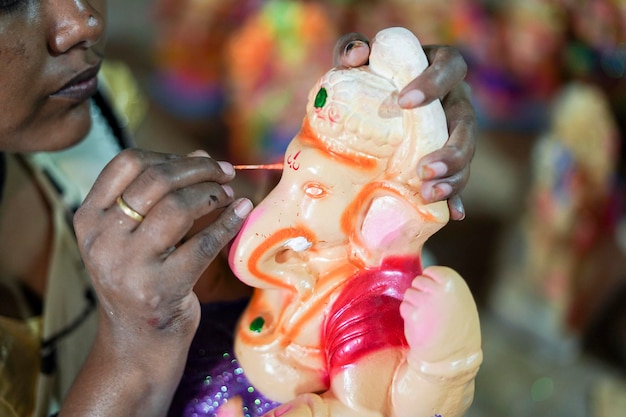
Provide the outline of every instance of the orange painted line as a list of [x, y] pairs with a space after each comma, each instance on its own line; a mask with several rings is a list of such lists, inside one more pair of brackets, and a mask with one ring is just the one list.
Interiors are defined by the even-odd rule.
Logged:
[[329, 154], [332, 159], [338, 160], [342, 163], [347, 165], [352, 166], [366, 170], [374, 170], [377, 166], [377, 162], [376, 158], [361, 154], [358, 154], [351, 150], [337, 147], [337, 149], [330, 147], [320, 139], [310, 126], [309, 120], [305, 117], [301, 130], [299, 134], [302, 141]]
[[294, 291], [293, 287], [283, 282], [281, 278], [274, 277], [261, 271], [259, 267], [260, 260], [268, 251], [282, 242], [286, 242], [289, 238], [304, 237], [309, 241], [315, 244], [317, 240], [315, 234], [309, 230], [304, 228], [288, 228], [279, 230], [260, 244], [251, 254], [248, 261], [248, 269], [252, 275], [261, 281], [272, 287], [285, 289], [289, 291]]
[[331, 295], [337, 288], [345, 286], [348, 279], [354, 276], [361, 268], [359, 268], [347, 259], [345, 264], [327, 274], [319, 280], [316, 290], [328, 283], [330, 281], [335, 281], [325, 289], [321, 297], [318, 293], [318, 299], [313, 301], [308, 307], [289, 327], [284, 329], [286, 333], [286, 340], [294, 340], [299, 336], [305, 323], [313, 320], [317, 317], [322, 316], [324, 308], [328, 305]]

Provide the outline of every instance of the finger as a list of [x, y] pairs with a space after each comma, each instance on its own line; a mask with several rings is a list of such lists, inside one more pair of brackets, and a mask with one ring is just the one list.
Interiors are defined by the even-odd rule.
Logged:
[[370, 47], [369, 40], [363, 35], [359, 33], [353, 32], [343, 36], [336, 42], [334, 50], [334, 66], [347, 68], [356, 67], [367, 64], [369, 59]]
[[443, 179], [422, 182], [420, 192], [423, 199], [426, 203], [431, 203], [448, 199], [460, 193], [466, 185], [469, 178], [470, 165], [450, 176]]
[[193, 286], [200, 275], [209, 265], [226, 245], [233, 239], [240, 229], [244, 220], [248, 215], [252, 209], [252, 204], [250, 200], [244, 198], [236, 200], [230, 205], [224, 211], [211, 225], [194, 235], [169, 255], [166, 261], [172, 265], [175, 271], [184, 269], [188, 272], [185, 276], [196, 276], [190, 272], [192, 271], [198, 272], [194, 282], [185, 283]]
[[[126, 188], [146, 166], [169, 160], [179, 156], [158, 153], [136, 149], [125, 149], [106, 165], [89, 192], [74, 217], [74, 227], [79, 235], [83, 230], [83, 225], [90, 225], [101, 224], [103, 215], [105, 211], [117, 205], [116, 200]], [[137, 221], [130, 218], [118, 207], [117, 211], [118, 215], [113, 224], [120, 226], [125, 229], [130, 229], [137, 226]], [[87, 226], [85, 233], [89, 231]]]
[[117, 198], [138, 175], [148, 166], [161, 163], [181, 157], [177, 155], [166, 154], [136, 149], [126, 149], [121, 152], [112, 160], [108, 163], [98, 177], [91, 190], [86, 197], [84, 201], [83, 206], [100, 208], [113, 206]]
[[463, 203], [460, 194], [457, 194], [448, 199], [448, 206], [450, 214], [450, 219], [454, 221], [462, 221], [465, 217], [465, 211]]
[[460, 53], [456, 48], [448, 46], [425, 46], [424, 49], [429, 60], [430, 64], [423, 72], [406, 86], [399, 94], [399, 103], [402, 108], [412, 108], [427, 104], [437, 99], [443, 98], [458, 84], [465, 78], [467, 71], [467, 65], [464, 59]]
[[434, 292], [437, 288], [437, 281], [426, 275], [421, 275], [415, 278], [414, 278], [411, 284], [412, 288], [424, 293], [430, 293]]
[[402, 301], [400, 305], [400, 313], [403, 319], [407, 320], [418, 310], [421, 303], [419, 302], [422, 295], [422, 292], [411, 287], [409, 287], [405, 292]]
[[[461, 83], [444, 99], [442, 103], [446, 113], [450, 135], [443, 147], [424, 156], [418, 163], [418, 175], [422, 181], [428, 181], [436, 179], [444, 179], [462, 170], [471, 163], [475, 152], [476, 144], [476, 119], [469, 95], [469, 89], [465, 83]], [[464, 173], [469, 175], [469, 170]]]
[[[122, 213], [124, 216], [115, 215], [118, 220], [118, 225], [129, 224], [129, 227], [123, 227], [123, 231], [124, 230], [130, 231], [134, 229], [144, 220], [145, 216], [141, 214], [135, 210], [124, 200], [123, 195], [120, 194], [116, 201], [117, 211]], [[116, 210], [112, 207], [104, 211], [109, 212]]]
[[210, 213], [227, 207], [233, 200], [233, 189], [213, 182], [204, 182], [180, 189], [168, 194], [153, 207], [149, 214], [134, 233], [144, 235], [144, 241], [159, 243], [153, 246], [156, 254], [162, 254], [166, 252], [172, 247], [179, 244], [192, 227], [196, 220]]
[[130, 207], [145, 217], [149, 214], [150, 210], [159, 203], [162, 198], [171, 192], [198, 183], [206, 182], [225, 183], [234, 177], [234, 169], [230, 163], [214, 160], [210, 158], [186, 157], [147, 166], [127, 187], [123, 192], [123, 198]]
[[438, 201], [447, 200], [450, 218], [452, 220], [463, 220], [465, 217], [465, 209], [461, 198], [460, 193], [465, 186], [469, 177], [469, 166], [461, 172], [444, 180], [438, 180], [422, 183], [420, 192], [423, 198], [426, 203], [432, 203]]

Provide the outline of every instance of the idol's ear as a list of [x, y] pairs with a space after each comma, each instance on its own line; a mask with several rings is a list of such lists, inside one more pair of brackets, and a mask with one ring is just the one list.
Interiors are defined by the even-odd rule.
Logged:
[[426, 218], [430, 214], [422, 213], [419, 207], [412, 201], [407, 200], [404, 196], [392, 189], [380, 188], [361, 201], [360, 206], [353, 213], [355, 217], [352, 223], [354, 228], [349, 234], [350, 238], [351, 256], [353, 262], [365, 267], [378, 267], [382, 260], [391, 256], [415, 256], [419, 254], [422, 246], [427, 239], [444, 225], [447, 219], [438, 219]]
[[362, 242], [370, 251], [389, 252], [397, 251], [399, 246], [406, 246], [411, 237], [415, 232], [416, 223], [415, 225], [416, 210], [406, 200], [395, 194], [388, 194], [386, 195], [382, 194], [372, 199], [365, 212], [362, 220], [360, 231]]
[[421, 248], [426, 240], [447, 222], [446, 212], [438, 209], [433, 212], [429, 209], [435, 205], [421, 206], [410, 200], [397, 189], [395, 190], [390, 187], [381, 187], [368, 198], [364, 200], [357, 215], [356, 227], [351, 236], [352, 255], [357, 257], [359, 262], [367, 266], [374, 267], [378, 266], [383, 259], [392, 256], [414, 256], [420, 253]]

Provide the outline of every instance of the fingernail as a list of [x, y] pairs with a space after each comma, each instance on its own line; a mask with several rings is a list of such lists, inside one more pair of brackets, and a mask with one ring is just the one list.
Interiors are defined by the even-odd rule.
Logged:
[[398, 100], [398, 104], [403, 108], [413, 108], [418, 106], [422, 104], [425, 100], [425, 96], [423, 92], [419, 90], [414, 89], [407, 92], [401, 95]]
[[235, 173], [234, 167], [230, 163], [223, 161], [218, 161], [218, 163], [222, 170], [226, 175], [231, 175]]
[[242, 219], [246, 218], [247, 216], [251, 211], [253, 207], [253, 206], [250, 200], [244, 198], [237, 202], [234, 211], [237, 216]]
[[192, 157], [210, 157], [210, 156], [206, 151], [202, 150], [195, 150], [188, 154], [187, 155], [187, 156]]
[[463, 220], [465, 217], [465, 213], [464, 206], [462, 202], [461, 198], [453, 198], [449, 200], [450, 207], [451, 206], [459, 215], [459, 217], [456, 217], [455, 220]]
[[447, 173], [448, 169], [446, 164], [442, 162], [434, 162], [421, 167], [419, 173], [420, 179], [424, 181], [429, 180], [436, 178], [441, 177]]
[[426, 189], [422, 190], [423, 194], [422, 196], [425, 201], [429, 203], [443, 200], [451, 194], [452, 188], [450, 184], [446, 183], [439, 183], [429, 187], [426, 183]]
[[347, 44], [343, 52], [343, 57], [344, 63], [351, 67], [357, 66], [366, 63], [369, 55], [369, 45], [364, 42], [356, 40]]
[[344, 50], [344, 54], [349, 54], [351, 50], [356, 49], [354, 48], [363, 47], [367, 45], [363, 42], [359, 40], [355, 40], [350, 42], [346, 45], [346, 46]]
[[230, 197], [232, 197], [234, 196], [234, 192], [232, 188], [228, 185], [222, 185], [222, 187], [227, 195]]

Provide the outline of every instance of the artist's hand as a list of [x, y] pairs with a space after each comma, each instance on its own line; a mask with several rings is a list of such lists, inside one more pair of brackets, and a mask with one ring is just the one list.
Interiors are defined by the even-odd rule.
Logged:
[[[73, 219], [77, 237], [83, 259], [98, 296], [100, 317], [97, 338], [88, 360], [60, 415], [100, 415], [101, 407], [106, 407], [106, 415], [160, 415], [166, 410], [182, 373], [190, 344], [199, 322], [201, 308], [192, 287], [210, 263], [238, 232], [252, 205], [248, 199], [233, 200], [233, 191], [227, 184], [235, 175], [233, 167], [228, 163], [215, 161], [202, 151], [183, 157], [127, 149], [106, 166]], [[213, 212], [221, 212], [211, 224], [189, 237], [188, 232], [196, 219]], [[111, 398], [115, 404], [102, 404], [105, 398]]]
[[[75, 227], [83, 258], [92, 278], [103, 309], [115, 313], [111, 325], [130, 332], [142, 327], [144, 332], [158, 335], [174, 328], [180, 331], [188, 326], [193, 334], [199, 316], [199, 307], [192, 289], [197, 279], [221, 250], [236, 234], [251, 205], [247, 199], [233, 203], [233, 190], [226, 184], [235, 177], [234, 170], [229, 163], [216, 161], [201, 152], [184, 157], [128, 149], [114, 159], [104, 170], [75, 217]], [[209, 213], [227, 207], [224, 213], [205, 229], [181, 243], [195, 220]], [[118, 197], [122, 198], [126, 205], [142, 215], [143, 219], [135, 219], [124, 212]]]
[[[476, 143], [476, 118], [471, 102], [469, 85], [464, 81], [467, 70], [467, 65], [458, 50], [449, 46], [423, 46], [430, 63], [426, 70], [411, 82], [399, 94], [399, 104], [405, 108], [412, 108], [427, 104], [437, 99], [441, 99], [448, 123], [450, 136], [444, 147], [423, 157], [418, 166], [418, 174], [423, 182], [421, 192], [427, 202], [447, 200], [452, 220], [461, 220], [466, 216], [460, 194], [469, 179], [471, 161], [474, 155]], [[344, 36], [335, 44], [335, 66], [354, 67], [367, 64], [370, 51], [368, 39], [361, 34], [353, 33]]]

